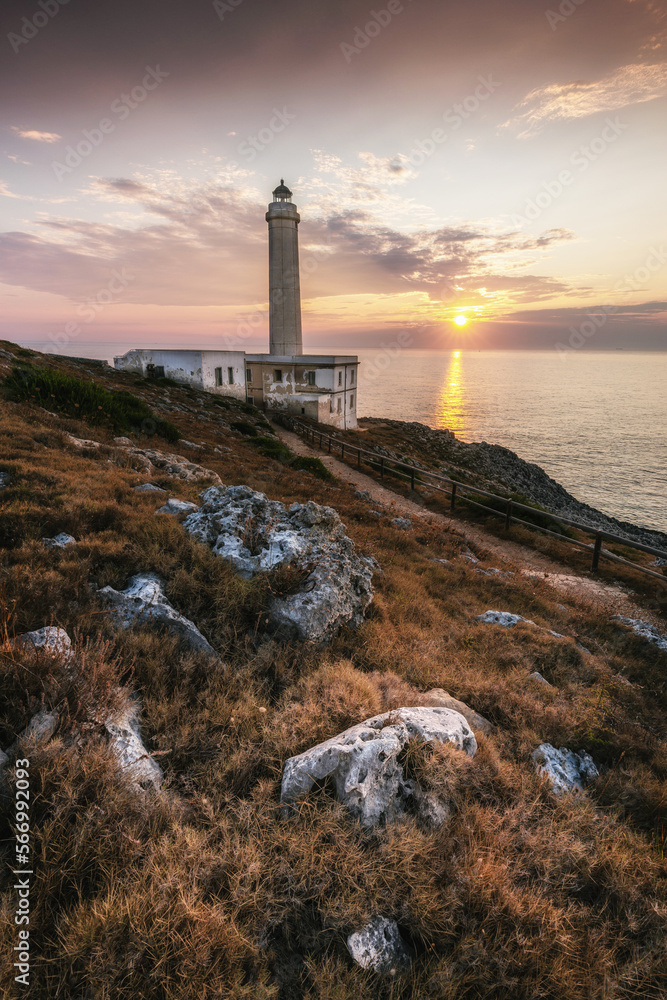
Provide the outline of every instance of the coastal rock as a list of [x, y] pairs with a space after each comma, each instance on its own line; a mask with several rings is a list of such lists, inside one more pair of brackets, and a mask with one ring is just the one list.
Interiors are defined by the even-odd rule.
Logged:
[[183, 616], [167, 601], [163, 588], [163, 581], [155, 574], [138, 574], [131, 578], [126, 589], [120, 592], [108, 586], [99, 591], [99, 595], [107, 606], [111, 608], [111, 615], [116, 624], [123, 628], [127, 628], [135, 624], [150, 624], [161, 627], [172, 634], [176, 635], [185, 646], [196, 651], [205, 653], [219, 661], [219, 656], [197, 628], [194, 623]]
[[354, 961], [364, 969], [372, 969], [375, 973], [388, 974], [408, 969], [411, 963], [411, 954], [400, 934], [398, 926], [395, 921], [377, 915], [361, 930], [350, 935], [347, 939], [347, 947]]
[[132, 487], [133, 491], [142, 493], [146, 492], [167, 493], [167, 491], [151, 483], [147, 483]]
[[451, 743], [471, 757], [476, 753], [477, 743], [468, 723], [462, 715], [449, 709], [420, 707], [416, 708], [401, 708], [367, 720], [287, 761], [284, 767], [280, 800], [287, 804], [295, 803], [306, 796], [316, 784], [328, 778], [333, 781], [337, 797], [365, 827], [370, 827], [389, 822], [404, 814], [409, 803], [413, 804], [422, 817], [431, 822], [442, 823], [448, 815], [448, 807], [434, 795], [425, 791], [413, 780], [406, 777], [399, 756], [411, 739]]
[[412, 530], [412, 520], [405, 518], [398, 517], [393, 519], [389, 522], [395, 527], [400, 530]]
[[63, 532], [52, 538], [44, 537], [41, 540], [42, 544], [48, 549], [54, 549], [58, 548], [63, 549], [69, 545], [76, 544], [76, 539], [72, 536]]
[[202, 494], [202, 505], [199, 511], [188, 516], [182, 524], [189, 533], [212, 548], [215, 554], [229, 563], [237, 573], [245, 579], [282, 567], [291, 566], [299, 576], [292, 592], [273, 599], [268, 609], [270, 629], [285, 637], [325, 643], [345, 625], [359, 626], [373, 597], [371, 560], [358, 555], [336, 511], [313, 502], [292, 504], [289, 508], [245, 486], [210, 488]]
[[0, 489], [4, 489], [8, 486], [10, 481], [10, 477], [9, 473], [5, 472], [0, 472]]
[[373, 498], [370, 492], [366, 490], [355, 490], [353, 495], [357, 498], [371, 503], [373, 502]]
[[466, 549], [458, 555], [463, 560], [473, 565], [478, 564], [479, 560], [474, 553], [470, 548], [466, 548]]
[[599, 776], [599, 772], [592, 758], [585, 752], [579, 754], [565, 748], [559, 750], [548, 744], [540, 744], [531, 756], [539, 772], [549, 779], [553, 791], [557, 794], [574, 791], [583, 791], [588, 784]]
[[477, 620], [489, 624], [496, 624], [509, 629], [513, 628], [520, 622], [524, 622], [528, 624], [535, 625], [534, 621], [526, 619], [522, 616], [507, 612], [490, 610], [481, 615], [477, 616]]
[[631, 629], [635, 634], [644, 639], [649, 643], [655, 645], [660, 649], [667, 652], [667, 634], [661, 634], [657, 628], [648, 623], [638, 619], [633, 619], [628, 617], [616, 615], [613, 620], [618, 622]]
[[142, 741], [138, 719], [138, 706], [134, 702], [127, 710], [107, 719], [105, 723], [105, 729], [109, 739], [109, 743], [121, 769], [130, 781], [144, 791], [159, 792], [163, 778], [163, 772], [157, 763], [152, 759]]
[[132, 446], [132, 441], [128, 437], [122, 436], [114, 437], [114, 443], [124, 446]]
[[29, 645], [36, 649], [42, 649], [51, 654], [69, 658], [73, 655], [71, 639], [64, 629], [54, 626], [47, 626], [40, 629], [19, 635], [16, 640], [25, 645]]
[[460, 713], [466, 720], [472, 729], [480, 731], [486, 735], [490, 734], [494, 728], [491, 722], [464, 703], [454, 698], [442, 688], [434, 688], [418, 698], [420, 705], [426, 707], [441, 707]]
[[177, 515], [185, 513], [189, 514], [199, 510], [198, 506], [194, 503], [173, 498], [170, 498], [163, 506], [156, 511], [156, 514], [162, 514]]

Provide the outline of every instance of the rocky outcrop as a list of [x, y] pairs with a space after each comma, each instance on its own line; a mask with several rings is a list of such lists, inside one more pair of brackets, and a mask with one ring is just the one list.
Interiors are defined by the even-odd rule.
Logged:
[[525, 619], [523, 616], [501, 611], [490, 610], [481, 615], [477, 616], [477, 620], [489, 624], [496, 624], [509, 629], [514, 628], [520, 621], [532, 625], [536, 624], [531, 620]]
[[396, 518], [392, 518], [390, 522], [393, 526], [399, 530], [411, 530], [413, 525], [411, 520], [407, 518], [398, 517]]
[[200, 510], [188, 516], [183, 523], [188, 532], [211, 548], [216, 555], [228, 562], [240, 576], [248, 580], [257, 574], [289, 566], [296, 572], [293, 591], [273, 599], [269, 608], [269, 628], [282, 636], [325, 643], [345, 625], [359, 626], [373, 597], [371, 560], [359, 556], [336, 511], [311, 502], [288, 507], [244, 486], [210, 488], [203, 493]]
[[41, 629], [19, 635], [15, 641], [26, 646], [45, 651], [50, 654], [64, 657], [69, 659], [73, 655], [71, 639], [64, 629], [54, 626], [46, 626]]
[[109, 744], [123, 774], [133, 784], [145, 791], [159, 792], [163, 778], [163, 771], [149, 754], [142, 741], [138, 719], [138, 706], [134, 702], [129, 708], [105, 721], [105, 729], [109, 739]]
[[[130, 444], [118, 443], [130, 439], [114, 439], [116, 443], [114, 451], [117, 455], [127, 456], [131, 458], [134, 465], [149, 476], [154, 474], [158, 471], [165, 475], [188, 482], [206, 482], [221, 483], [219, 475], [214, 471], [192, 462], [183, 456], [147, 448], [139, 448]], [[78, 438], [69, 434], [65, 435], [70, 444], [79, 449], [98, 449], [104, 446], [102, 442]]]
[[195, 512], [199, 509], [197, 505], [188, 501], [184, 501], [174, 498], [170, 498], [163, 506], [156, 511], [156, 514], [167, 514], [171, 515], [188, 514]]
[[411, 954], [402, 937], [396, 922], [377, 915], [361, 930], [350, 935], [347, 939], [347, 947], [354, 961], [364, 969], [370, 969], [377, 973], [390, 974], [409, 969], [411, 962]]
[[40, 540], [46, 549], [63, 549], [72, 544], [76, 544], [76, 539], [72, 536], [63, 532], [52, 538], [44, 537]]
[[219, 475], [213, 471], [190, 461], [182, 455], [164, 453], [153, 449], [141, 449], [133, 447], [124, 450], [150, 474], [158, 472], [186, 482], [202, 482], [207, 481], [219, 484], [221, 481]]
[[553, 791], [557, 794], [575, 791], [583, 791], [588, 784], [599, 776], [599, 772], [591, 756], [584, 752], [579, 754], [565, 748], [559, 750], [548, 744], [542, 744], [532, 753], [532, 758], [539, 772], [549, 780]]
[[120, 592], [108, 586], [99, 591], [99, 596], [111, 610], [111, 615], [114, 622], [122, 628], [127, 628], [135, 624], [148, 624], [163, 628], [170, 633], [177, 636], [183, 645], [198, 652], [203, 652], [219, 660], [219, 656], [197, 628], [194, 623], [183, 616], [169, 603], [164, 593], [162, 580], [154, 574], [138, 574], [131, 578], [126, 589]]
[[409, 806], [430, 823], [443, 823], [449, 812], [448, 805], [407, 777], [399, 758], [409, 741], [449, 743], [472, 757], [478, 747], [470, 726], [462, 715], [449, 709], [420, 707], [399, 709], [367, 720], [287, 761], [284, 767], [280, 800], [287, 804], [295, 803], [307, 795], [317, 783], [329, 779], [334, 783], [337, 797], [363, 825], [369, 827], [392, 821], [405, 813]]
[[134, 492], [147, 493], [151, 492], [160, 493], [166, 493], [167, 491], [151, 483], [147, 483], [136, 486], [132, 488]]
[[667, 634], [660, 633], [657, 628], [648, 623], [641, 620], [618, 615], [613, 620], [617, 621], [632, 630], [635, 634], [644, 639], [649, 643], [655, 645], [660, 649], [667, 652]]

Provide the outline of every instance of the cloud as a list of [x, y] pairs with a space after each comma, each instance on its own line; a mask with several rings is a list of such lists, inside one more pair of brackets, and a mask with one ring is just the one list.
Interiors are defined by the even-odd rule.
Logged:
[[15, 199], [20, 199], [21, 196], [11, 192], [4, 182], [0, 180], [0, 196]]
[[[104, 201], [124, 204], [121, 224], [51, 216], [41, 218], [38, 232], [0, 234], [0, 280], [82, 301], [106, 284], [113, 269], [127, 268], [135, 277], [125, 290], [126, 302], [161, 305], [243, 307], [266, 298], [266, 255], [265, 198], [242, 177], [231, 178], [223, 172], [208, 180], [189, 181], [168, 170], [133, 177], [97, 179], [89, 190]], [[379, 219], [358, 202], [355, 207], [302, 215], [302, 281], [304, 296], [310, 299], [346, 295], [382, 296], [423, 292], [431, 302], [469, 301], [490, 307], [540, 301], [572, 291], [566, 282], [535, 274], [535, 264], [551, 247], [574, 238], [568, 230], [553, 229], [536, 236], [480, 222], [433, 226], [406, 233]], [[394, 173], [391, 160], [370, 163], [378, 179]]]
[[10, 130], [23, 139], [48, 143], [53, 143], [61, 141], [62, 136], [56, 133], [47, 132], [43, 132], [35, 130], [23, 130], [16, 126], [12, 126]]
[[501, 126], [519, 129], [518, 138], [528, 138], [539, 134], [549, 122], [571, 120], [603, 112], [609, 112], [631, 105], [653, 100], [667, 94], [667, 61], [651, 64], [632, 64], [621, 67], [611, 74], [596, 81], [576, 81], [564, 84], [552, 84], [532, 91], [513, 109], [519, 113]]
[[31, 165], [29, 161], [23, 160], [20, 156], [12, 154], [6, 154], [8, 159], [17, 164], [24, 165]]

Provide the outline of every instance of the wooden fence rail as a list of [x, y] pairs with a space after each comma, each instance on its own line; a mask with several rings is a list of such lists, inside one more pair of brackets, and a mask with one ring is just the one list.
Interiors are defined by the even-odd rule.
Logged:
[[[314, 446], [332, 453], [340, 452], [340, 457], [361, 468], [363, 462], [383, 479], [389, 474], [409, 481], [413, 491], [417, 481], [433, 490], [450, 495], [450, 509], [455, 510], [458, 501], [504, 519], [506, 530], [513, 522], [591, 552], [591, 570], [597, 571], [602, 557], [628, 566], [658, 580], [667, 588], [667, 578], [663, 574], [637, 564], [604, 548], [601, 543], [606, 540], [667, 560], [667, 551], [643, 544], [546, 510], [540, 510], [480, 488], [454, 480], [449, 477], [418, 468], [406, 462], [389, 458], [326, 434], [294, 417], [280, 414], [280, 421]], [[571, 527], [595, 537], [591, 544], [561, 534], [517, 516], [513, 511], [543, 514], [558, 525]], [[502, 504], [502, 510], [480, 503], [471, 496], [481, 496]]]

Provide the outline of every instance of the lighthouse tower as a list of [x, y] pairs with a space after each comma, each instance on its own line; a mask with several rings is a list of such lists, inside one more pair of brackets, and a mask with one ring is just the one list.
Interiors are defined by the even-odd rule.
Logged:
[[295, 205], [291, 201], [292, 193], [282, 179], [280, 184], [273, 192], [273, 201], [269, 206], [266, 215], [269, 231], [270, 356], [299, 356], [303, 355], [301, 315], [298, 245], [298, 226], [300, 218]]

